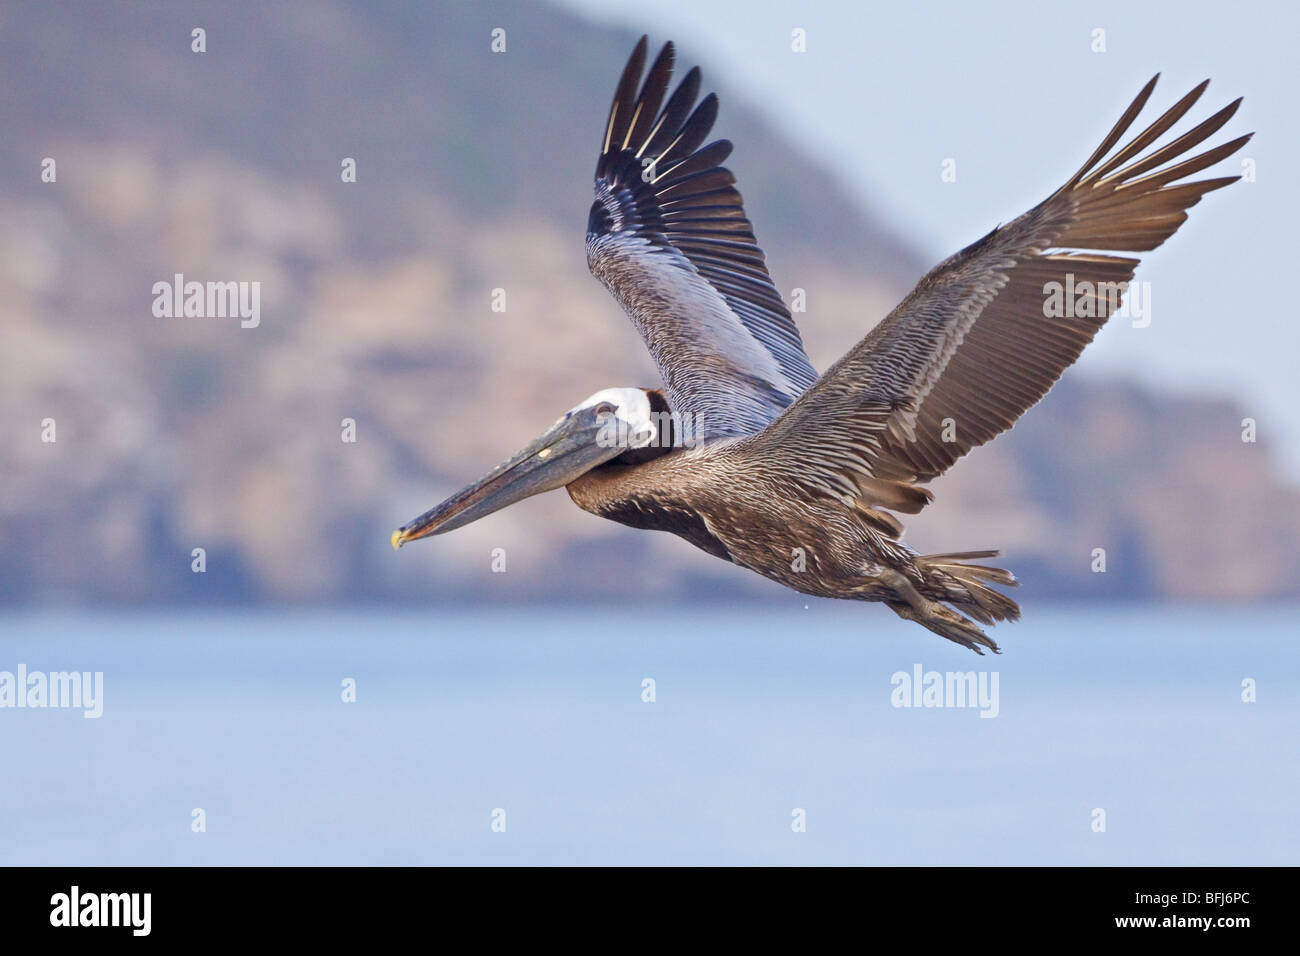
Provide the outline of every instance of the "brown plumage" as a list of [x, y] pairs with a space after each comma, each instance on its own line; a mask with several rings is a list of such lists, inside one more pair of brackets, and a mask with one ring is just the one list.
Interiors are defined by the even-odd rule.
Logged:
[[674, 54], [667, 44], [640, 83], [647, 52], [643, 36], [623, 73], [606, 121], [587, 236], [588, 265], [622, 305], [646, 342], [664, 381], [663, 391], [610, 388], [572, 410], [530, 448], [395, 534], [394, 544], [449, 530], [529, 494], [563, 485], [582, 509], [636, 528], [668, 530], [708, 552], [806, 594], [885, 602], [894, 612], [974, 651], [999, 648], [979, 626], [1020, 617], [1017, 604], [994, 588], [1017, 583], [1009, 572], [979, 564], [996, 550], [920, 556], [901, 542], [901, 514], [917, 514], [932, 498], [922, 485], [1007, 428], [1045, 394], [1120, 305], [1141, 253], [1154, 249], [1174, 233], [1203, 195], [1240, 177], [1186, 180], [1241, 148], [1249, 134], [1193, 154], [1237, 112], [1239, 99], [1162, 146], [1157, 143], [1197, 102], [1209, 82], [1203, 82], [1120, 147], [1157, 84], [1150, 80], [1081, 169], [1045, 201], [936, 266], [887, 317], [819, 378], [808, 361], [792, 317], [772, 284], [731, 173], [719, 165], [732, 150], [726, 140], [703, 145], [718, 110], [712, 93], [695, 106], [701, 76], [693, 69], [666, 102]]

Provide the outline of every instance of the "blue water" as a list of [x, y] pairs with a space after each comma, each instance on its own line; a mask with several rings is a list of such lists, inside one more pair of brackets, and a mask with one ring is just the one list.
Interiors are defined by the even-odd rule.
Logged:
[[[103, 671], [103, 716], [93, 721], [75, 710], [0, 709], [0, 863], [11, 864], [748, 864], [1295, 864], [1300, 862], [1297, 749], [1300, 707], [1300, 609], [1028, 607], [1024, 623], [998, 628], [1003, 656], [978, 658], [874, 607], [817, 603], [807, 610], [563, 610], [205, 614], [11, 613], [0, 616], [0, 671]], [[998, 671], [999, 715], [987, 720], [975, 710], [892, 707], [891, 674], [923, 670]], [[207, 832], [191, 832], [192, 809], [205, 811]], [[340, 700], [345, 678], [356, 679], [356, 703]], [[1246, 677], [1257, 682], [1257, 702], [1240, 700]], [[656, 702], [642, 701], [642, 679], [654, 678]], [[794, 808], [806, 812], [806, 832], [791, 831]], [[1106, 832], [1093, 832], [1094, 807], [1106, 811]], [[505, 810], [505, 832], [491, 830], [496, 808]]]

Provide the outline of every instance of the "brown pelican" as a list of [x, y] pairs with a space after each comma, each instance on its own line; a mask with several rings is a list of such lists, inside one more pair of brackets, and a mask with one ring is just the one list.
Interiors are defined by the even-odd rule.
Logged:
[[[579, 508], [633, 527], [670, 531], [709, 553], [809, 595], [885, 602], [897, 614], [972, 650], [999, 649], [978, 625], [1019, 618], [1019, 605], [992, 587], [1015, 585], [1012, 573], [977, 563], [997, 551], [920, 555], [901, 541], [902, 525], [894, 513], [917, 514], [933, 497], [923, 486], [967, 453], [1007, 429], [1046, 393], [1116, 309], [1139, 260], [1126, 254], [1153, 250], [1174, 233], [1203, 195], [1240, 177], [1186, 179], [1237, 151], [1250, 135], [1183, 158], [1233, 117], [1240, 98], [1163, 146], [1156, 143], [1198, 101], [1209, 81], [1199, 84], [1139, 134], [1115, 150], [1153, 92], [1158, 76], [1149, 81], [1080, 170], [1043, 202], [934, 267], [896, 308], [821, 377], [814, 371], [788, 309], [772, 283], [730, 172], [720, 165], [733, 149], [725, 139], [703, 145], [718, 112], [715, 94], [699, 101], [700, 71], [693, 67], [669, 97], [673, 44], [666, 44], [641, 82], [648, 47], [643, 36], [623, 71], [604, 128], [586, 240], [589, 268], [627, 312], [655, 360], [663, 388], [605, 388], [568, 411], [532, 444], [473, 484], [393, 533], [393, 545], [453, 530], [528, 496], [565, 486]], [[1073, 290], [1070, 310], [1048, 306], [1063, 287]]]

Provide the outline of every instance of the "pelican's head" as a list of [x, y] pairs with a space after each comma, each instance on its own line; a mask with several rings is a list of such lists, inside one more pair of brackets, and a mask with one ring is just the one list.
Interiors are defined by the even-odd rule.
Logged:
[[394, 532], [391, 539], [395, 548], [413, 540], [454, 530], [529, 496], [563, 487], [600, 465], [628, 451], [648, 447], [659, 437], [657, 418], [651, 392], [640, 388], [609, 388], [596, 393], [566, 413], [532, 443], [479, 480]]

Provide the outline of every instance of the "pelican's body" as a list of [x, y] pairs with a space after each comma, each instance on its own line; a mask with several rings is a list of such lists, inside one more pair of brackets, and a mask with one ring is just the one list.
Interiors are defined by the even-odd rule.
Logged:
[[[732, 148], [725, 140], [702, 146], [717, 113], [712, 93], [695, 106], [700, 72], [693, 68], [669, 98], [673, 48], [666, 44], [641, 84], [647, 50], [644, 36], [623, 73], [606, 122], [587, 233], [588, 263], [641, 332], [663, 379], [663, 389], [603, 389], [565, 414], [536, 441], [483, 478], [394, 533], [394, 546], [461, 526], [525, 497], [564, 486], [579, 508], [632, 527], [670, 531], [705, 551], [805, 594], [884, 602], [896, 613], [972, 650], [999, 649], [978, 625], [1019, 617], [1017, 604], [991, 586], [1016, 583], [1008, 571], [972, 563], [997, 551], [922, 556], [902, 542], [898, 513], [915, 514], [932, 499], [922, 485], [1007, 428], [1045, 393], [1115, 311], [1139, 260], [1113, 253], [1152, 250], [1176, 230], [1202, 195], [1239, 177], [1185, 181], [1243, 146], [1246, 135], [1194, 156], [1185, 155], [1231, 119], [1239, 99], [1163, 147], [1152, 146], [1193, 106], [1207, 85], [1201, 84], [1125, 145], [1115, 148], [1153, 92], [1153, 78], [1079, 172], [1047, 200], [935, 267], [896, 309], [821, 377], [808, 360], [792, 317], [772, 283], [729, 171], [719, 165]], [[1076, 290], [1067, 313], [1053, 307], [1064, 287]]]
[[590, 470], [566, 486], [572, 500], [585, 511], [638, 529], [671, 531], [712, 555], [734, 563], [802, 593], [823, 597], [885, 602], [909, 620], [922, 613], [933, 627], [952, 631], [953, 638], [979, 642], [963, 619], [939, 602], [954, 602], [985, 622], [1018, 617], [1016, 603], [981, 583], [985, 580], [1014, 586], [1014, 576], [999, 569], [963, 564], [966, 559], [992, 557], [996, 551], [922, 557], [897, 539], [898, 527], [890, 516], [857, 500], [851, 502], [827, 496], [807, 496], [778, 472], [765, 473], [744, 441], [728, 440], [706, 444], [695, 450], [675, 450], [638, 464], [607, 463]]
[[[790, 489], [775, 478], [755, 475], [742, 454], [732, 454], [733, 442], [707, 446], [696, 452], [674, 452], [639, 465], [608, 464], [596, 468], [567, 485], [571, 499], [583, 510], [636, 528], [671, 531], [713, 555], [749, 569], [800, 592], [823, 597], [887, 600], [893, 592], [880, 581], [887, 571], [914, 572], [915, 553], [874, 528], [853, 507], [829, 498], [813, 498], [792, 508]], [[916, 586], [925, 587], [924, 577], [914, 575]]]

